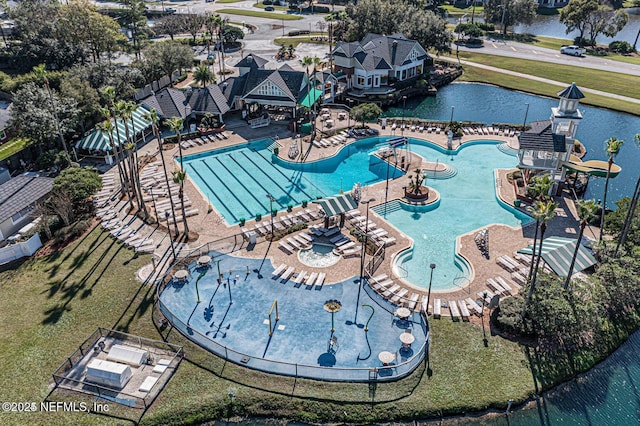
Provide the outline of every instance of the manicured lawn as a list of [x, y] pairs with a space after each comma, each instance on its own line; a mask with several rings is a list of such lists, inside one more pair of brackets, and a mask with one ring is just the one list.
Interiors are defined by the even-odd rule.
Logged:
[[[424, 364], [409, 377], [398, 382], [377, 385], [329, 383], [264, 374], [226, 363], [192, 343], [170, 328], [161, 332], [154, 326], [153, 288], [134, 281], [135, 271], [151, 261], [148, 256], [137, 257], [107, 234], [96, 229], [73, 245], [49, 257], [30, 260], [12, 270], [0, 273], [0, 320], [3, 326], [0, 330], [0, 396], [3, 401], [41, 401], [48, 395], [52, 372], [98, 326], [117, 329], [154, 339], [165, 338], [171, 342], [184, 345], [186, 357], [166, 387], [142, 419], [142, 424], [188, 424], [231, 415], [285, 417], [303, 421], [368, 423], [418, 419], [461, 411], [482, 410], [493, 407], [504, 410], [507, 399], [522, 401], [534, 391], [533, 381], [528, 362], [521, 347], [499, 337], [487, 335], [487, 348], [483, 343], [482, 328], [466, 323], [453, 323], [449, 319], [435, 320], [432, 325], [432, 346], [429, 371]], [[104, 416], [69, 413], [36, 413], [9, 418], [9, 423], [53, 425], [80, 424], [124, 424], [121, 419]], [[92, 401], [89, 397], [58, 391], [48, 397], [54, 401]], [[138, 418], [142, 412], [110, 404], [111, 414], [127, 418]], [[236, 398], [231, 408], [227, 395], [231, 387], [236, 388]]]
[[250, 10], [232, 9], [223, 8], [216, 11], [219, 13], [244, 16], [258, 17], [262, 18], [278, 20], [299, 20], [303, 18], [301, 16], [282, 13], [276, 13]]
[[5, 143], [0, 146], [0, 161], [4, 160], [8, 158], [14, 154], [22, 150], [26, 145], [28, 141], [22, 138], [14, 138]]
[[[458, 79], [461, 81], [484, 82], [515, 90], [557, 98], [557, 93], [561, 87], [518, 77], [481, 69], [472, 66], [464, 65], [464, 74]], [[640, 116], [640, 105], [588, 93], [582, 103], [626, 112]], [[576, 81], [569, 79], [567, 82]]]
[[439, 6], [447, 11], [449, 15], [453, 15], [458, 16], [468, 15], [469, 21], [473, 13], [477, 17], [482, 17], [484, 13], [484, 8], [481, 6], [476, 6], [474, 11], [473, 7], [469, 6], [464, 8], [459, 8], [452, 5], [443, 5]]
[[460, 52], [460, 58], [474, 62], [545, 78], [549, 78], [557, 81], [574, 82], [579, 86], [585, 87], [606, 92], [640, 99], [640, 87], [637, 76], [591, 69], [580, 67], [528, 60], [471, 52]]

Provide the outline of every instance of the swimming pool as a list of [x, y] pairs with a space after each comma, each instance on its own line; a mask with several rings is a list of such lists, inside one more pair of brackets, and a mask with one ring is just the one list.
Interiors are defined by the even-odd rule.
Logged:
[[432, 290], [451, 290], [466, 286], [470, 274], [469, 267], [464, 260], [455, 254], [456, 238], [460, 235], [493, 223], [515, 226], [527, 223], [532, 220], [529, 216], [499, 201], [495, 192], [494, 169], [511, 168], [517, 164], [516, 158], [501, 151], [496, 141], [481, 141], [466, 143], [459, 151], [451, 153], [425, 141], [410, 139], [412, 151], [431, 162], [446, 163], [459, 171], [448, 179], [428, 179], [426, 184], [440, 192], [440, 201], [429, 206], [412, 206], [396, 201], [389, 203], [385, 212], [384, 205], [376, 206], [373, 210], [415, 241], [413, 248], [402, 253], [395, 259], [394, 268], [398, 276], [419, 287], [427, 288], [428, 284], [430, 263], [435, 263]]
[[[337, 195], [341, 190], [349, 191], [357, 181], [366, 186], [385, 180], [388, 169], [390, 179], [401, 176], [405, 172], [392, 166], [388, 168], [385, 162], [371, 154], [389, 138], [379, 137], [360, 140], [346, 146], [333, 156], [307, 163], [294, 163], [278, 158], [272, 154], [273, 139], [264, 139], [240, 145], [187, 156], [183, 158], [184, 166], [189, 176], [219, 213], [231, 224], [239, 222], [241, 218], [249, 220], [257, 214], [268, 214], [270, 208], [284, 210], [289, 205], [294, 206], [322, 197]], [[266, 194], [271, 194], [275, 200], [272, 206]]]
[[[422, 363], [426, 350], [428, 329], [423, 314], [415, 312], [405, 321], [394, 316], [395, 306], [381, 297], [366, 285], [360, 286], [356, 277], [335, 284], [318, 286], [309, 286], [271, 277], [274, 267], [267, 261], [209, 252], [213, 260], [210, 268], [200, 268], [195, 261], [186, 266], [190, 273], [185, 282], [170, 281], [161, 292], [158, 303], [163, 315], [183, 334], [203, 347], [231, 361], [250, 368], [284, 375], [341, 381], [369, 381], [371, 368], [378, 368], [379, 380], [390, 380], [405, 376]], [[399, 336], [408, 329], [416, 339], [410, 351], [403, 351]], [[397, 354], [396, 359], [389, 367], [383, 367], [378, 356], [382, 350]], [[323, 307], [328, 300], [339, 300], [342, 308], [332, 316]]]

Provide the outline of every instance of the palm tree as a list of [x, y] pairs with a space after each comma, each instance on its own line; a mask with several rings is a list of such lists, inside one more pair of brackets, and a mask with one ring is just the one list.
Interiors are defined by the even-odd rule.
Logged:
[[216, 79], [214, 74], [208, 66], [204, 64], [199, 64], [193, 74], [193, 78], [196, 83], [202, 85], [202, 87], [205, 87], [211, 83], [215, 83]]
[[[529, 188], [533, 198], [541, 201], [547, 199], [549, 191], [552, 187], [553, 183], [548, 175], [534, 177], [531, 181]], [[537, 240], [539, 226], [540, 224], [538, 219], [535, 214], [535, 207], [529, 207], [528, 209], [536, 220], [536, 225], [534, 235], [534, 247], [535, 247]], [[531, 256], [530, 269], [527, 277], [527, 281], [530, 282], [532, 278], [535, 259], [535, 250], [533, 250]]]
[[126, 163], [124, 160], [125, 156], [120, 143], [121, 139], [119, 126], [117, 126], [117, 123], [115, 99], [116, 95], [114, 87], [108, 86], [100, 90], [100, 92], [108, 106], [105, 108], [101, 108], [101, 113], [105, 118], [109, 118], [113, 120], [117, 139], [117, 144], [114, 143], [115, 147], [115, 155], [117, 160], [121, 165], [123, 169], [123, 173], [121, 177], [121, 191], [123, 195], [125, 190], [129, 195], [129, 180], [127, 173]]
[[185, 207], [184, 200], [184, 184], [186, 177], [186, 173], [183, 166], [183, 158], [181, 142], [181, 131], [183, 124], [183, 120], [178, 117], [172, 117], [166, 121], [166, 123], [172, 131], [176, 133], [177, 141], [179, 149], [180, 165], [180, 171], [173, 171], [173, 179], [175, 183], [179, 184], [179, 197], [181, 204], [181, 208], [184, 230], [184, 234], [188, 237], [189, 232]]
[[138, 155], [137, 149], [136, 136], [136, 132], [134, 116], [135, 111], [138, 109], [138, 105], [134, 102], [126, 102], [126, 108], [132, 128], [132, 142], [134, 155], [134, 159], [133, 163], [134, 167], [134, 183], [136, 187], [139, 198], [138, 203], [143, 213], [143, 219], [147, 219], [149, 216], [144, 200], [144, 196], [142, 191], [140, 179]]
[[307, 77], [309, 77], [309, 68], [312, 64], [313, 66], [313, 60], [312, 58], [308, 56], [304, 56], [303, 58], [299, 60], [299, 62], [306, 70]]
[[[159, 119], [157, 113], [155, 109], [151, 109], [151, 111], [143, 115], [144, 118], [152, 123], [152, 130], [156, 137], [158, 142], [159, 153], [162, 163], [163, 173], [167, 187], [168, 194], [175, 230], [176, 238], [179, 234], [178, 227], [176, 217], [174, 204], [168, 177], [167, 172], [165, 159], [163, 153], [163, 140], [159, 131]], [[169, 228], [169, 224], [167, 222], [167, 228]], [[161, 219], [157, 217], [158, 221]]]
[[124, 147], [128, 154], [127, 159], [129, 166], [129, 176], [130, 188], [132, 195], [132, 197], [136, 199], [136, 203], [139, 209], [143, 208], [140, 202], [141, 197], [138, 193], [138, 188], [136, 176], [137, 174], [135, 164], [135, 159], [133, 153], [135, 146], [135, 142], [131, 142], [131, 133], [129, 129], [128, 121], [131, 115], [132, 111], [130, 103], [125, 101], [118, 101], [115, 106], [114, 110], [117, 117], [123, 122], [125, 131], [125, 138], [126, 142]]
[[605, 150], [608, 156], [609, 156], [607, 173], [606, 178], [604, 191], [603, 200], [602, 212], [600, 222], [600, 230], [599, 241], [601, 242], [603, 238], [603, 234], [605, 222], [606, 208], [607, 195], [611, 169], [614, 162], [614, 158], [620, 151], [624, 143], [625, 142], [614, 137], [610, 137], [605, 143]]
[[584, 230], [589, 220], [594, 217], [597, 211], [598, 207], [595, 200], [577, 200], [576, 205], [577, 213], [580, 220], [580, 231], [578, 235], [576, 245], [564, 287], [566, 291], [568, 289], [575, 264]]
[[[635, 212], [638, 202], [640, 195], [640, 176], [639, 174], [636, 184], [632, 197], [628, 212], [624, 222], [622, 230], [614, 254], [616, 258], [620, 247], [626, 242], [627, 235], [634, 217], [635, 217]], [[634, 141], [640, 146], [640, 134], [636, 134], [634, 137]]]
[[[547, 227], [547, 223], [555, 217], [555, 210], [557, 206], [556, 202], [550, 201], [543, 202], [538, 200], [535, 204], [535, 208], [530, 210], [540, 229], [540, 233], [538, 253], [536, 257], [532, 276], [530, 280], [530, 285], [527, 297], [525, 301], [521, 315], [524, 318], [526, 311], [526, 307], [532, 297], [536, 283], [537, 275], [541, 258], [544, 236]], [[536, 242], [535, 239], [532, 249], [535, 254], [536, 246]]]
[[42, 64], [34, 67], [33, 71], [36, 76], [43, 81], [48, 94], [51, 109], [55, 123], [57, 132], [64, 150], [68, 165], [71, 164], [71, 160], [66, 142], [63, 135], [61, 130], [60, 123], [54, 102], [52, 93], [46, 71], [45, 64]]

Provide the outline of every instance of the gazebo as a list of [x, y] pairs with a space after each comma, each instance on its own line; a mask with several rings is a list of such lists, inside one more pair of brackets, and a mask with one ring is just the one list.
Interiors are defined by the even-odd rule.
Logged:
[[[105, 153], [105, 161], [108, 165], [113, 163], [110, 153], [112, 151], [110, 139], [108, 133], [95, 128], [91, 133], [80, 140], [75, 146], [78, 148], [90, 151], [99, 151]], [[126, 122], [130, 133], [136, 140], [139, 134], [144, 139], [146, 130], [150, 128], [152, 122], [143, 117], [150, 112], [140, 105], [132, 114], [132, 119]], [[125, 143], [127, 134], [124, 121], [119, 118], [116, 120], [115, 127], [111, 134], [113, 142], [116, 146], [120, 146]]]
[[[560, 276], [567, 276], [576, 246], [577, 240], [568, 238], [558, 237], [548, 237], [542, 243], [542, 258], [553, 271]], [[596, 264], [597, 261], [588, 249], [580, 244], [573, 272], [579, 272]], [[531, 255], [533, 246], [528, 247], [518, 250], [519, 253]], [[540, 247], [538, 242], [535, 248], [537, 253]]]

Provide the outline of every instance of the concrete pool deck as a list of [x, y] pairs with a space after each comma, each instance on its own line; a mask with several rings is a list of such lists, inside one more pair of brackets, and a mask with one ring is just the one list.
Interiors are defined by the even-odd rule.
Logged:
[[[487, 279], [498, 276], [508, 278], [509, 274], [494, 261], [499, 255], [513, 255], [514, 251], [526, 246], [533, 237], [534, 226], [513, 228], [502, 225], [490, 225], [491, 241], [488, 260], [481, 255], [473, 239], [476, 231], [460, 236], [459, 253], [473, 266], [473, 279], [467, 287], [459, 290], [438, 292], [437, 296], [444, 301], [452, 300], [477, 299], [477, 293], [487, 289]], [[188, 219], [190, 230], [199, 234], [199, 240], [188, 243], [187, 249], [241, 233], [240, 225], [228, 225], [203, 197], [188, 178], [185, 185], [185, 191], [192, 203], [192, 208], [198, 208], [199, 214]], [[281, 146], [280, 156], [286, 158], [288, 149], [295, 140], [289, 137], [285, 139], [285, 135], [293, 136], [283, 124], [276, 124], [264, 129], [250, 129], [237, 123], [227, 129], [228, 139], [183, 150], [183, 156], [243, 143], [250, 140], [278, 135], [278, 142]], [[260, 239], [258, 244], [248, 250], [246, 246], [239, 251], [238, 255], [269, 260], [275, 266], [285, 262], [299, 271], [305, 268], [308, 272], [315, 269], [299, 262], [296, 254], [290, 254], [278, 248], [277, 242], [270, 244]], [[396, 238], [396, 243], [388, 248], [385, 257], [375, 274], [384, 273], [393, 278], [392, 261], [397, 254], [411, 246], [411, 240], [381, 218], [373, 211], [369, 211], [370, 218], [381, 228], [388, 232], [388, 236]], [[561, 211], [565, 213], [550, 223], [547, 235], [565, 236], [570, 237], [577, 235], [578, 223], [573, 202], [567, 198], [559, 198]], [[330, 283], [339, 282], [359, 274], [360, 258], [355, 256], [340, 261], [330, 268], [323, 268], [327, 275], [326, 282]], [[517, 138], [497, 135], [466, 135], [454, 141], [454, 148], [471, 141], [490, 140], [506, 142], [513, 148], [517, 147]], [[304, 161], [312, 161], [333, 155], [345, 145], [332, 146], [328, 148], [318, 148], [309, 143], [304, 143], [302, 147], [308, 151]], [[513, 188], [506, 178], [507, 170], [498, 172], [497, 186], [500, 198], [506, 203], [512, 205], [515, 198]], [[362, 199], [375, 198], [370, 207], [382, 204], [385, 198], [385, 181], [363, 188]], [[406, 130], [404, 136], [427, 140], [446, 149], [447, 137], [443, 132], [439, 134]], [[389, 182], [389, 201], [402, 198], [402, 189], [407, 183], [407, 179], [401, 177]], [[163, 151], [170, 172], [173, 164], [177, 167], [174, 157], [178, 154], [177, 149]], [[407, 288], [410, 294], [414, 292], [426, 296], [426, 288], [417, 288], [397, 279], [396, 283]], [[157, 143], [153, 141], [141, 149], [141, 154], [147, 153], [158, 157]], [[168, 248], [168, 239], [164, 238], [156, 250], [156, 257], [160, 259]], [[380, 136], [391, 136], [390, 125], [382, 132]], [[587, 228], [585, 235], [590, 237], [596, 234]], [[255, 221], [247, 221], [246, 226], [251, 228]], [[291, 213], [296, 214], [301, 208], [296, 206]], [[409, 170], [419, 164], [407, 164]], [[369, 125], [373, 128], [380, 129], [378, 125]], [[367, 213], [361, 205], [361, 213]], [[400, 136], [397, 130], [394, 136]], [[446, 316], [448, 310], [442, 310]], [[427, 270], [424, 279], [428, 278]]]

